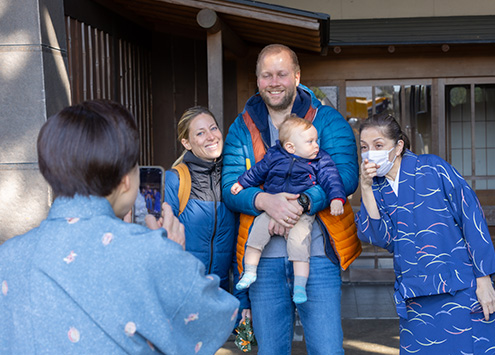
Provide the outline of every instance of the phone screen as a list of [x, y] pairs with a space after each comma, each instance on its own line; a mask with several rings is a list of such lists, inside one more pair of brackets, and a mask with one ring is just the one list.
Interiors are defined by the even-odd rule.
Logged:
[[158, 219], [161, 215], [161, 208], [164, 196], [164, 177], [165, 173], [163, 168], [160, 166], [140, 166], [140, 184], [138, 197], [134, 206], [134, 211], [133, 216], [136, 223], [144, 224], [144, 217], [148, 214], [154, 215]]

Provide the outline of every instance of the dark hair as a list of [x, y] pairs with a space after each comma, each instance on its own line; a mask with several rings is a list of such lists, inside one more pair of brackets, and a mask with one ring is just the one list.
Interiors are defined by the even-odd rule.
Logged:
[[298, 58], [294, 51], [288, 47], [284, 45], [280, 44], [271, 44], [266, 46], [262, 49], [258, 55], [256, 66], [256, 76], [260, 75], [260, 68], [262, 60], [268, 55], [277, 54], [284, 51], [288, 53], [293, 63], [293, 69], [295, 73], [300, 72], [300, 67], [299, 63]]
[[93, 100], [65, 108], [60, 112], [49, 118], [40, 131], [37, 142], [39, 167], [42, 174], [51, 186], [56, 196], [63, 196], [72, 197], [76, 194], [84, 195], [107, 196], [120, 184], [123, 177], [137, 165], [139, 157], [139, 133], [133, 116], [126, 108], [119, 104], [108, 100]]
[[397, 143], [401, 139], [404, 143], [404, 148], [402, 151], [401, 155], [404, 154], [406, 149], [410, 149], [410, 142], [408, 137], [402, 130], [400, 126], [392, 114], [379, 113], [363, 121], [360, 126], [359, 133], [361, 133], [364, 129], [372, 127], [381, 129], [386, 138], [390, 139]]

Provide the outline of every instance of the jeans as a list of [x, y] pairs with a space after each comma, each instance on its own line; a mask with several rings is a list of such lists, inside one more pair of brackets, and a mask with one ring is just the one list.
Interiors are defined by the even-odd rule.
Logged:
[[[258, 342], [258, 355], [291, 355], [291, 349], [295, 316], [295, 305], [292, 301], [293, 285], [293, 270], [292, 263], [286, 258], [261, 258], [257, 271], [257, 280], [250, 286], [249, 295], [251, 302], [254, 332]], [[307, 285], [307, 291], [308, 301], [297, 306], [298, 311], [304, 331], [307, 351], [308, 355], [327, 354], [344, 354], [343, 347], [343, 333], [341, 323], [341, 284], [340, 267], [325, 257], [312, 256], [310, 260], [310, 272]]]

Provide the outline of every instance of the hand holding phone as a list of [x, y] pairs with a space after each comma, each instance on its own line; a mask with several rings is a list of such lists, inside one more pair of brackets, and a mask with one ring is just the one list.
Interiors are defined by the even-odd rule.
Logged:
[[167, 203], [162, 203], [162, 216], [157, 220], [151, 215], [146, 216], [146, 225], [151, 229], [155, 230], [159, 228], [164, 228], [167, 232], [167, 238], [181, 245], [185, 250], [185, 230], [183, 224], [179, 222], [178, 218], [175, 217], [171, 208]]

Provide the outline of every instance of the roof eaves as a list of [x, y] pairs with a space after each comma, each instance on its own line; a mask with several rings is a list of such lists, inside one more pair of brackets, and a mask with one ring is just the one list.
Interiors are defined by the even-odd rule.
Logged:
[[[291, 24], [306, 29], [315, 30], [319, 32], [320, 44], [321, 49], [320, 52], [324, 56], [327, 52], [330, 36], [330, 15], [322, 13], [308, 11], [302, 10], [250, 0], [202, 0], [196, 1], [192, 0], [196, 3], [200, 3], [204, 8], [210, 8], [215, 11], [228, 13], [232, 15], [239, 15], [238, 10], [252, 8], [254, 13], [256, 13], [256, 18], [260, 20], [271, 21], [281, 24]], [[174, 0], [164, 0], [168, 2], [174, 2]], [[227, 6], [231, 4], [235, 6]]]
[[399, 18], [388, 19], [333, 20], [331, 24], [332, 28], [332, 37], [329, 42], [329, 46], [362, 46], [385, 45], [452, 44], [486, 44], [495, 43], [495, 16], [460, 16], [458, 17]]

